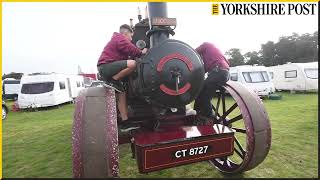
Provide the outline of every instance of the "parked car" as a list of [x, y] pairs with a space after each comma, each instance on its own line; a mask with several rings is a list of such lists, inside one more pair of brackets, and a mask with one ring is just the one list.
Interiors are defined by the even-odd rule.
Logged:
[[91, 85], [89, 86], [92, 87], [101, 87], [104, 85], [101, 85], [105, 82], [98, 80], [96, 81], [92, 81]]
[[2, 120], [5, 120], [7, 117], [7, 113], [8, 115], [9, 110], [5, 103], [5, 101], [2, 101]]

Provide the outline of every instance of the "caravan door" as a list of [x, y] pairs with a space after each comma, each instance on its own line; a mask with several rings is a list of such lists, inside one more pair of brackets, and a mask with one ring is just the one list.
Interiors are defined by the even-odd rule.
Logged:
[[72, 95], [71, 88], [70, 78], [67, 78], [68, 90], [70, 99], [72, 99]]

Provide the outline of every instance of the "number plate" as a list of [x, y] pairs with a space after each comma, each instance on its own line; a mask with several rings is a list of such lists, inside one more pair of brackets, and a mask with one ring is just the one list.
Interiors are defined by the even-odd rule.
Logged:
[[164, 143], [150, 146], [142, 147], [136, 145], [137, 158], [140, 172], [149, 172], [164, 169], [181, 165], [186, 164], [208, 160], [216, 157], [220, 157], [227, 156], [233, 154], [233, 135], [229, 136], [221, 136], [223, 137], [210, 136], [199, 138], [195, 138], [177, 142]]
[[174, 153], [174, 157], [178, 159], [180, 158], [184, 158], [190, 156], [204, 155], [208, 153], [210, 150], [208, 152], [208, 149], [211, 149], [211, 146], [205, 145], [206, 146], [194, 147], [193, 147], [189, 149], [183, 149], [179, 150]]
[[177, 23], [176, 18], [172, 18], [158, 17], [154, 17], [153, 19], [152, 17], [151, 25], [158, 26], [176, 26]]

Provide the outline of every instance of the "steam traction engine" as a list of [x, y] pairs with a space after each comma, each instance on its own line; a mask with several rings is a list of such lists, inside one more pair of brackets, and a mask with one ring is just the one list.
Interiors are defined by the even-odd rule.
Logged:
[[174, 35], [174, 29], [172, 29], [176, 24], [176, 19], [167, 17], [166, 3], [148, 3], [149, 18], [141, 20], [134, 27], [135, 31], [133, 41], [139, 48], [145, 47], [150, 48], [147, 54], [143, 57], [136, 59], [138, 63], [136, 70], [128, 79], [128, 86], [127, 90], [130, 119], [140, 124], [141, 128], [127, 133], [121, 133], [117, 127], [117, 119], [116, 96], [114, 90], [102, 87], [89, 88], [81, 92], [77, 99], [72, 133], [73, 141], [73, 171], [74, 177], [119, 177], [119, 150], [118, 145], [130, 142], [133, 156], [137, 161], [139, 172], [144, 173], [202, 161], [208, 161], [210, 165], [225, 173], [238, 173], [252, 169], [261, 163], [267, 155], [271, 144], [271, 130], [268, 116], [260, 99], [255, 94], [236, 82], [229, 82], [218, 90], [212, 102], [212, 107], [216, 117], [212, 119], [202, 118], [196, 115], [186, 115], [185, 106], [193, 101], [199, 93], [204, 83], [204, 69], [202, 59], [191, 46], [181, 41], [169, 39], [169, 35]]

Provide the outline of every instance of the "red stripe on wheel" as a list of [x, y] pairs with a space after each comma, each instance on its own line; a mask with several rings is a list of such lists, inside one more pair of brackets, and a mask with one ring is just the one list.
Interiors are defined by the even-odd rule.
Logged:
[[160, 60], [157, 67], [157, 71], [160, 72], [162, 71], [165, 64], [166, 63], [171, 60], [173, 59], [177, 59], [184, 62], [187, 66], [190, 71], [193, 70], [193, 65], [190, 59], [183, 55], [179, 53], [173, 53], [175, 54], [170, 54], [160, 59]]
[[187, 84], [178, 90], [178, 92], [175, 91], [177, 90], [173, 90], [167, 87], [163, 84], [160, 85], [160, 89], [165, 93], [169, 95], [175, 96], [183, 94], [191, 88], [191, 84], [189, 83], [187, 83]]

